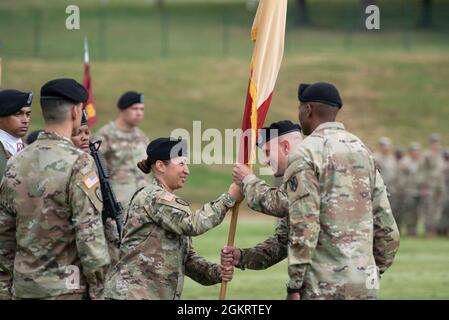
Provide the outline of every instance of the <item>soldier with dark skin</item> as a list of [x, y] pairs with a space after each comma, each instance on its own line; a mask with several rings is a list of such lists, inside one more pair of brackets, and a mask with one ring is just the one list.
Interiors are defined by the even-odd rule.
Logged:
[[[119, 237], [117, 230], [117, 226], [115, 221], [111, 219], [107, 219], [104, 223], [104, 227], [108, 248], [109, 253], [111, 260], [111, 268], [118, 260], [119, 250], [118, 250], [120, 242]], [[82, 114], [81, 124], [79, 128], [74, 128], [73, 130], [71, 139], [74, 145], [81, 150], [89, 154], [91, 152], [89, 148], [90, 139], [91, 133], [88, 125], [87, 114], [83, 109], [83, 116]], [[97, 174], [98, 172], [96, 167]]]
[[172, 192], [183, 187], [189, 174], [185, 141], [167, 137], [154, 140], [148, 145], [147, 152], [148, 158], [138, 163], [138, 167], [146, 174], [152, 173], [151, 183], [146, 187], [140, 189], [133, 196], [128, 210], [120, 252], [120, 258], [107, 282], [105, 296], [110, 299], [125, 300], [175, 300], [181, 297], [185, 275], [205, 286], [232, 280], [233, 266], [224, 267], [210, 262], [197, 255], [192, 246], [191, 237], [205, 233], [222, 222], [227, 212], [236, 202], [242, 199], [239, 187], [234, 184], [216, 200], [206, 204], [199, 210], [192, 212], [188, 203], [183, 199], [177, 196]]
[[76, 299], [102, 299], [105, 275], [110, 263], [101, 217], [102, 205], [99, 196], [99, 182], [93, 159], [86, 153], [76, 148], [70, 140], [73, 130], [79, 127], [82, 113], [82, 104], [87, 101], [88, 94], [84, 87], [72, 79], [56, 79], [46, 83], [41, 89], [41, 107], [45, 125], [45, 132], [41, 133], [36, 141], [10, 160], [0, 187], [0, 265], [4, 266], [10, 278], [2, 284], [3, 294], [9, 294], [14, 299], [49, 299], [53, 300]]
[[72, 133], [72, 135], [71, 139], [74, 145], [83, 151], [89, 153], [90, 151], [89, 147], [90, 135], [91, 135], [90, 130], [88, 126], [87, 117], [85, 111], [83, 111], [83, 114], [80, 127], [75, 129]]
[[[380, 276], [391, 266], [399, 246], [399, 234], [388, 199], [385, 185], [376, 167], [374, 158], [369, 149], [354, 135], [346, 131], [343, 125], [335, 121], [342, 103], [338, 90], [330, 83], [317, 83], [310, 85], [300, 85], [298, 94], [299, 102], [299, 118], [302, 129], [307, 138], [294, 149], [289, 155], [288, 165], [284, 175], [283, 186], [279, 189], [262, 193], [260, 202], [267, 198], [275, 199], [274, 194], [281, 200], [280, 191], [287, 194], [288, 240], [287, 246], [289, 280], [287, 286], [287, 299], [374, 299], [378, 296]], [[248, 176], [252, 175], [252, 171], [244, 165], [235, 165], [233, 172], [234, 182], [241, 185]], [[280, 217], [285, 216], [285, 208], [282, 201], [272, 205], [273, 212], [265, 213]], [[231, 248], [224, 248], [224, 255], [236, 263], [235, 256], [240, 252]], [[245, 196], [255, 197], [252, 189], [243, 186]]]

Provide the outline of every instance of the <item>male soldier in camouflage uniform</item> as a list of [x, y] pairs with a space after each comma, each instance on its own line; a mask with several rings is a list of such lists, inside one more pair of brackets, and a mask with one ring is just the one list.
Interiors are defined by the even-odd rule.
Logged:
[[26, 93], [15, 90], [9, 89], [0, 91], [0, 180], [4, 173], [6, 163], [9, 158], [22, 150], [24, 146], [22, 139], [27, 133], [30, 121], [31, 108], [33, 93], [31, 92]]
[[[292, 149], [303, 140], [301, 132], [300, 126], [287, 120], [272, 123], [269, 127], [261, 129], [257, 145], [261, 148], [267, 159], [267, 164], [271, 165], [274, 175], [274, 189], [263, 181], [258, 179], [253, 175], [248, 175], [245, 179], [243, 185], [243, 189], [247, 196], [247, 202], [250, 208], [256, 211], [269, 213], [273, 211], [280, 211], [285, 210], [286, 214], [288, 213], [288, 200], [285, 192], [281, 190], [275, 193], [273, 192], [282, 186], [283, 176], [287, 166], [288, 156]], [[231, 263], [242, 269], [247, 268], [257, 270], [268, 268], [288, 257], [287, 256], [288, 226], [288, 217], [278, 218], [274, 235], [252, 248], [239, 249], [227, 246], [222, 251], [222, 259], [224, 263]], [[249, 189], [253, 189], [251, 193], [245, 191]], [[280, 203], [280, 208], [274, 207]], [[271, 198], [273, 194], [278, 198]]]
[[405, 196], [404, 201], [404, 219], [407, 235], [412, 236], [416, 236], [417, 232], [417, 226], [419, 218], [419, 213], [422, 206], [422, 198], [421, 194], [422, 184], [422, 166], [423, 162], [420, 149], [420, 144], [415, 142], [411, 144], [409, 155], [405, 157], [399, 168], [398, 176], [401, 178], [401, 186]]
[[445, 149], [447, 150], [444, 150], [443, 155], [445, 162], [445, 167], [444, 171], [446, 190], [446, 194], [444, 207], [441, 220], [440, 221], [438, 230], [439, 234], [447, 236], [449, 231], [449, 149]]
[[424, 156], [423, 169], [422, 175], [423, 173], [423, 210], [425, 218], [425, 227], [427, 237], [432, 237], [436, 235], [437, 227], [441, 217], [445, 200], [446, 192], [444, 169], [445, 163], [441, 151], [440, 136], [437, 134], [433, 134], [429, 137], [430, 147]]
[[185, 141], [168, 138], [159, 138], [150, 143], [147, 150], [148, 159], [139, 163], [139, 168], [146, 173], [153, 173], [152, 183], [136, 192], [130, 203], [122, 244], [120, 248], [120, 259], [112, 275], [107, 281], [105, 296], [112, 299], [127, 300], [156, 300], [161, 299], [166, 300], [179, 299], [183, 288], [184, 274], [204, 285], [218, 284], [221, 280], [229, 281], [232, 277], [232, 268], [221, 268], [198, 256], [193, 249], [190, 236], [197, 236], [213, 228], [222, 222], [227, 211], [234, 206], [235, 202], [242, 199], [239, 187], [233, 184], [230, 189], [216, 200], [205, 205], [199, 210], [192, 214], [188, 203], [171, 192], [177, 189], [182, 188], [189, 173], [187, 162]]
[[[380, 277], [392, 263], [399, 246], [399, 233], [390, 208], [385, 185], [376, 167], [374, 158], [368, 148], [355, 136], [346, 131], [341, 123], [335, 122], [336, 115], [342, 104], [338, 91], [333, 85], [326, 83], [318, 83], [311, 85], [301, 85], [299, 89], [299, 116], [302, 128], [308, 137], [292, 151], [284, 177], [283, 190], [287, 193], [289, 226], [288, 247], [289, 269], [288, 299], [368, 299], [377, 297]], [[239, 183], [252, 172], [242, 166], [237, 166], [239, 173], [234, 171], [234, 182]], [[278, 205], [282, 210], [270, 214], [277, 216], [284, 214], [282, 206]], [[245, 195], [252, 194], [253, 190], [245, 187]], [[279, 192], [274, 189], [271, 193]]]
[[[21, 138], [25, 136], [28, 130], [30, 119], [32, 96], [32, 92], [26, 93], [15, 90], [1, 90], [0, 93], [0, 184], [3, 177], [8, 159], [22, 150], [24, 145]], [[5, 299], [9, 299], [10, 275], [7, 269], [0, 260], [0, 300]]]
[[390, 139], [386, 137], [381, 137], [379, 140], [379, 152], [375, 153], [374, 156], [377, 165], [383, 179], [386, 185], [389, 194], [389, 198], [393, 213], [398, 226], [402, 225], [401, 210], [398, 209], [399, 205], [398, 206], [399, 201], [397, 191], [398, 188], [397, 183], [397, 177], [398, 167], [396, 158], [393, 146]]
[[145, 186], [145, 175], [137, 169], [136, 164], [140, 161], [145, 158], [145, 149], [148, 143], [148, 139], [145, 135], [137, 126], [142, 120], [144, 115], [144, 95], [133, 91], [124, 93], [118, 101], [119, 114], [115, 121], [112, 121], [99, 130], [94, 140], [102, 140], [102, 144], [100, 150], [106, 161], [110, 176], [111, 183], [118, 200], [126, 210], [129, 202], [132, 196], [137, 189]]
[[40, 135], [37, 141], [9, 160], [0, 192], [0, 263], [5, 266], [10, 276], [9, 282], [2, 287], [8, 289], [4, 294], [12, 294], [15, 299], [81, 299], [87, 297], [94, 299], [102, 297], [105, 271], [110, 261], [105, 240], [100, 213], [99, 185], [94, 163], [91, 157], [73, 146], [70, 138], [73, 128], [80, 125], [82, 105], [87, 99], [88, 94], [82, 85], [71, 79], [58, 79], [47, 82], [41, 89], [41, 103], [43, 116], [46, 124], [45, 132]]
[[395, 150], [396, 168], [394, 184], [395, 196], [394, 201], [390, 200], [396, 207], [392, 207], [396, 222], [400, 231], [402, 231], [403, 224], [405, 223], [407, 212], [405, 206], [406, 193], [407, 183], [407, 164], [408, 158], [406, 155], [406, 149], [402, 146], [396, 146]]

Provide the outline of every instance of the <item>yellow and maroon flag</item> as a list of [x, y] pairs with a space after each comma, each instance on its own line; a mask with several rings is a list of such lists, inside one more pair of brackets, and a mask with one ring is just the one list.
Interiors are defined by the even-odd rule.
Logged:
[[84, 75], [83, 84], [87, 91], [88, 91], [89, 95], [88, 101], [85, 103], [84, 108], [87, 116], [88, 126], [91, 127], [96, 123], [97, 119], [95, 105], [94, 96], [93, 98], [92, 80], [90, 70], [90, 66], [89, 53], [87, 36], [84, 41]]
[[243, 136], [240, 149], [240, 163], [252, 163], [255, 159], [255, 145], [258, 130], [263, 126], [272, 98], [275, 85], [282, 61], [284, 50], [285, 35], [287, 11], [287, 0], [261, 0], [258, 7], [252, 29], [251, 36], [254, 43], [254, 49], [251, 64], [250, 77], [242, 126], [243, 132], [248, 132], [245, 130], [251, 129], [251, 134]]

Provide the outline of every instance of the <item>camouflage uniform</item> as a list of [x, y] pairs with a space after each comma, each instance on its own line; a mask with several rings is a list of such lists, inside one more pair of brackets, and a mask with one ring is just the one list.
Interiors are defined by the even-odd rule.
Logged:
[[445, 202], [443, 211], [441, 219], [439, 225], [439, 230], [442, 234], [446, 234], [447, 235], [449, 231], [449, 162], [445, 160], [445, 167], [444, 171], [445, 181], [446, 191]]
[[439, 154], [435, 154], [429, 151], [425, 155], [423, 165], [423, 190], [425, 195], [423, 201], [423, 211], [425, 218], [425, 225], [426, 233], [432, 233], [436, 232], [441, 216], [444, 204], [446, 194], [446, 190], [444, 172], [444, 166], [445, 166], [443, 157]]
[[111, 184], [118, 200], [124, 206], [125, 212], [131, 198], [135, 191], [145, 186], [145, 181], [146, 177], [137, 167], [137, 163], [147, 157], [145, 151], [149, 142], [144, 133], [139, 128], [135, 127], [129, 131], [119, 129], [113, 121], [100, 129], [97, 133], [95, 140], [102, 140], [102, 144], [100, 150], [106, 162], [110, 175]]
[[[0, 259], [0, 300], [9, 300], [11, 297], [10, 289], [11, 287], [11, 275], [5, 266], [3, 266]], [[0, 186], [3, 179], [3, 174], [5, 167], [6, 169], [6, 164], [8, 160], [11, 156], [10, 152], [4, 147], [0, 140]], [[0, 237], [2, 237], [1, 233]]]
[[101, 297], [103, 292], [104, 274], [110, 261], [106, 246], [101, 218], [101, 203], [98, 196], [99, 188], [94, 162], [90, 156], [75, 147], [69, 139], [54, 133], [42, 133], [36, 142], [17, 155], [10, 159], [0, 191], [0, 263], [10, 275], [9, 284], [16, 299], [28, 299], [64, 297], [68, 295], [81, 297], [88, 295], [92, 298]]
[[3, 145], [1, 141], [0, 142], [0, 182], [1, 182], [5, 168], [6, 168], [6, 164], [8, 160], [11, 156], [11, 154]]
[[289, 243], [288, 247], [289, 265], [289, 288], [300, 289], [301, 297], [305, 299], [370, 299], [377, 298], [380, 275], [392, 264], [399, 245], [399, 233], [390, 207], [384, 182], [376, 167], [374, 158], [369, 150], [358, 137], [346, 131], [342, 123], [328, 122], [321, 125], [290, 154], [288, 167], [284, 176], [289, 203]]
[[130, 204], [128, 215], [124, 230], [124, 237], [120, 250], [120, 260], [106, 284], [105, 296], [112, 299], [127, 300], [156, 300], [160, 299], [164, 300], [179, 299], [182, 291], [185, 274], [194, 280], [204, 285], [212, 285], [220, 282], [219, 265], [210, 263], [197, 255], [193, 249], [190, 237], [199, 235], [211, 229], [222, 222], [228, 209], [234, 206], [235, 202], [227, 192], [216, 200], [207, 204], [195, 213], [191, 212], [188, 203], [168, 191], [155, 179], [150, 185], [136, 192]]
[[403, 164], [400, 169], [400, 173], [399, 173], [404, 180], [403, 190], [405, 195], [404, 202], [404, 220], [407, 234], [412, 236], [416, 235], [419, 215], [422, 205], [421, 189], [422, 181], [422, 160], [414, 160], [409, 157], [405, 157]]
[[[283, 218], [278, 218], [274, 236], [271, 237], [251, 248], [240, 249], [241, 256], [239, 262], [236, 266], [242, 269], [246, 268], [256, 270], [266, 269], [287, 258], [288, 226], [288, 219], [287, 216]], [[283, 214], [288, 214], [288, 200], [286, 194], [282, 192], [277, 192], [276, 188], [272, 188], [260, 180], [253, 175], [247, 177], [243, 186], [246, 193], [248, 204], [251, 209], [261, 212], [264, 210], [281, 211], [285, 210]], [[283, 178], [274, 178], [274, 186], [278, 188], [282, 186]], [[267, 207], [270, 204], [282, 203], [281, 208], [276, 208], [271, 205]], [[271, 198], [273, 193], [277, 198], [275, 199]], [[281, 209], [283, 205], [286, 209]], [[264, 193], [267, 197], [263, 197]]]
[[377, 166], [385, 183], [389, 195], [389, 199], [394, 216], [398, 226], [402, 226], [402, 219], [403, 211], [401, 210], [400, 187], [398, 184], [399, 180], [397, 174], [399, 169], [399, 165], [393, 153], [386, 156], [379, 153], [375, 153], [374, 156]]

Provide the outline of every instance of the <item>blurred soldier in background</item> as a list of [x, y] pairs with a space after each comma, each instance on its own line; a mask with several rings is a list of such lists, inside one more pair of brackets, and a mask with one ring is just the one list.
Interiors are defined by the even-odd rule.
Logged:
[[444, 171], [446, 190], [445, 202], [442, 216], [441, 220], [439, 224], [439, 228], [438, 232], [442, 235], [448, 235], [449, 229], [449, 149], [445, 149], [443, 153], [443, 155], [445, 162], [445, 167]]
[[425, 229], [427, 237], [433, 237], [436, 233], [437, 229], [437, 225], [440, 221], [444, 203], [444, 199], [446, 195], [446, 189], [444, 173], [444, 168], [445, 164], [441, 150], [440, 136], [437, 134], [432, 134], [429, 138], [429, 150], [426, 151], [423, 164], [423, 186], [422, 190], [423, 202], [423, 211], [425, 218]]
[[392, 208], [399, 230], [402, 230], [405, 218], [406, 211], [405, 210], [405, 190], [407, 182], [406, 174], [405, 176], [404, 172], [405, 168], [407, 159], [406, 154], [406, 149], [400, 145], [395, 147], [396, 170], [393, 189], [395, 192], [394, 194], [395, 198], [392, 202], [393, 207]]
[[398, 168], [397, 167], [397, 162], [394, 150], [391, 141], [388, 137], [381, 137], [378, 144], [379, 146], [379, 151], [374, 154], [375, 160], [381, 175], [387, 188], [388, 193], [392, 211], [396, 221], [397, 225], [401, 225], [401, 217], [399, 214], [400, 212], [396, 210], [398, 206], [397, 195], [396, 193], [397, 189], [396, 182], [397, 184], [396, 177]]
[[417, 230], [417, 223], [418, 225], [420, 211], [422, 207], [422, 197], [421, 193], [422, 179], [422, 170], [423, 160], [419, 143], [415, 142], [410, 145], [409, 155], [404, 158], [404, 160], [400, 166], [400, 170], [399, 175], [402, 181], [401, 186], [404, 191], [404, 216], [403, 216], [406, 228], [407, 235], [412, 236], [416, 236]]
[[143, 94], [132, 91], [123, 94], [120, 98], [117, 104], [119, 109], [119, 113], [115, 121], [112, 121], [99, 130], [94, 140], [102, 140], [102, 144], [100, 150], [106, 161], [110, 175], [110, 179], [118, 200], [122, 205], [125, 211], [131, 198], [135, 191], [145, 186], [145, 175], [137, 168], [136, 164], [146, 156], [145, 149], [148, 143], [148, 139], [145, 135], [137, 126], [143, 120], [144, 112], [144, 98]]

